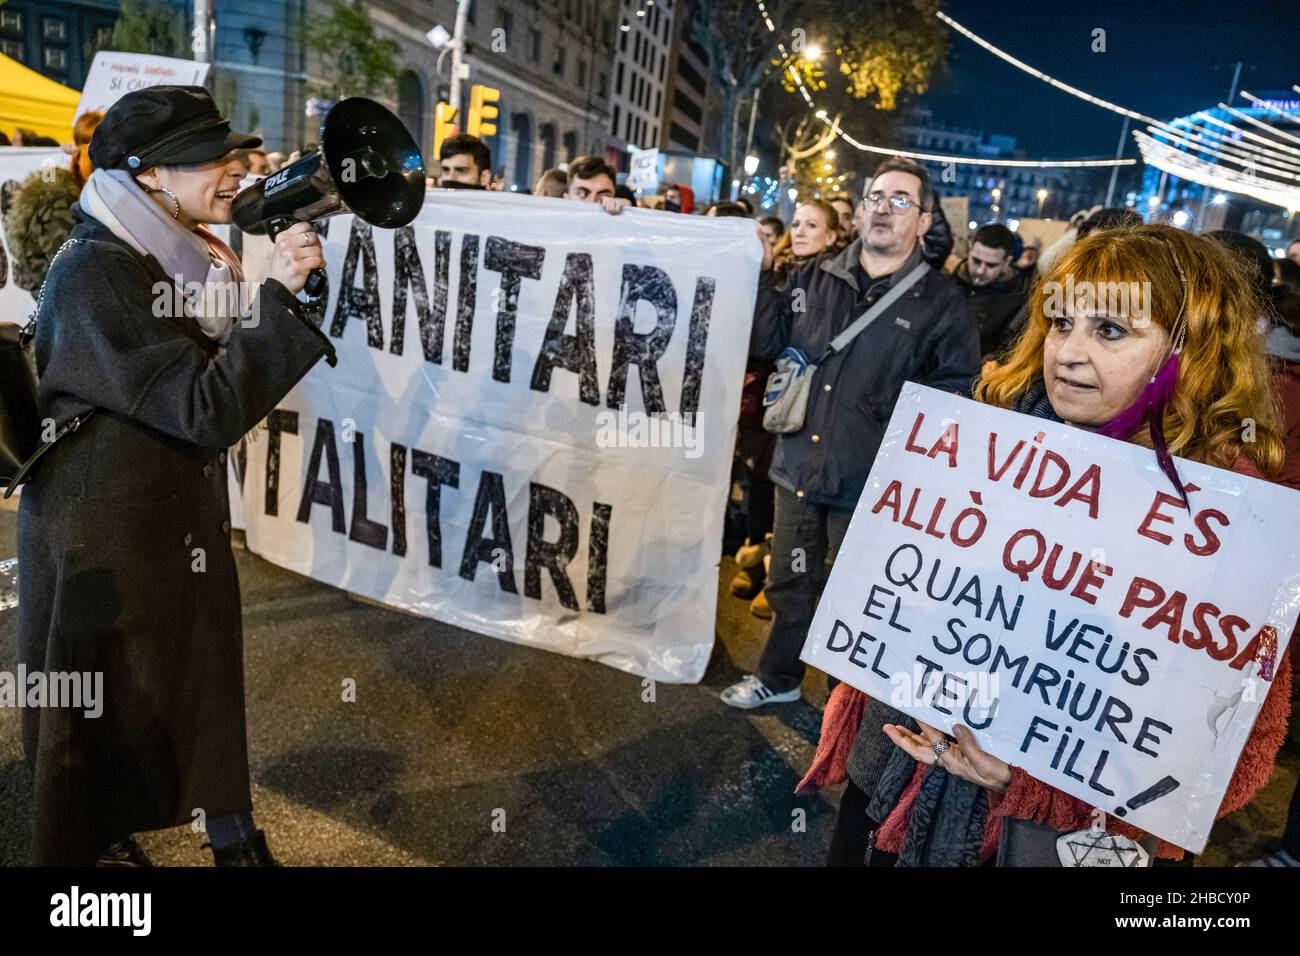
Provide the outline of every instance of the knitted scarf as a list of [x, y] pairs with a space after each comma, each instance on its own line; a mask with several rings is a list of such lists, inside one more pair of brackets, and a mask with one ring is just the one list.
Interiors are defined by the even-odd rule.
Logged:
[[186, 293], [197, 284], [204, 291], [201, 296], [182, 295], [187, 314], [194, 318], [206, 336], [219, 344], [225, 344], [242, 310], [241, 290], [243, 277], [239, 260], [227, 245], [201, 224], [192, 231], [185, 228], [148, 195], [129, 173], [119, 170], [95, 169], [81, 193], [80, 204], [82, 211], [100, 222], [140, 254], [153, 257], [165, 273]]

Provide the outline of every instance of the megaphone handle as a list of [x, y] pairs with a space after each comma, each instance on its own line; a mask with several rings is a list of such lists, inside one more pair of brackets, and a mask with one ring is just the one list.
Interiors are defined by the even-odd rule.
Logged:
[[327, 279], [325, 271], [319, 268], [314, 268], [309, 274], [304, 287], [306, 294], [312, 298], [317, 298], [325, 291]]
[[[317, 268], [310, 271], [303, 289], [310, 298], [317, 298], [325, 291], [327, 280], [325, 270]], [[290, 217], [280, 216], [269, 220], [267, 224], [267, 233], [273, 242], [278, 234], [296, 223], [298, 221]]]

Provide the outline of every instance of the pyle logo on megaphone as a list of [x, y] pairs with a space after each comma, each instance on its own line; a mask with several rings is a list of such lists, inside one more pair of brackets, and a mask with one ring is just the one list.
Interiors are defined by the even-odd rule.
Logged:
[[291, 167], [285, 167], [285, 168], [265, 178], [262, 185], [264, 197], [272, 195], [276, 193], [286, 185], [288, 181]]

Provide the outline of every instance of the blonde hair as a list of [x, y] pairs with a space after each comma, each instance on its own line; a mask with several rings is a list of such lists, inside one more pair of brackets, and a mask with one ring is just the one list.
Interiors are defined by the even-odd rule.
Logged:
[[[1165, 225], [1146, 225], [1095, 234], [1074, 243], [1053, 265], [1031, 292], [1028, 322], [1005, 363], [986, 376], [975, 388], [976, 399], [1005, 408], [1043, 375], [1043, 346], [1050, 326], [1043, 309], [1050, 289], [1061, 287], [1069, 275], [1077, 288], [1086, 283], [1144, 283], [1151, 318], [1173, 336], [1181, 314], [1186, 333], [1176, 388], [1163, 417], [1163, 429], [1170, 453], [1227, 469], [1243, 454], [1267, 477], [1276, 476], [1284, 460], [1279, 405], [1256, 320], [1267, 308], [1231, 253], [1218, 243]], [[1151, 447], [1149, 428], [1145, 425], [1131, 440]], [[1253, 441], [1243, 434], [1253, 425]]]

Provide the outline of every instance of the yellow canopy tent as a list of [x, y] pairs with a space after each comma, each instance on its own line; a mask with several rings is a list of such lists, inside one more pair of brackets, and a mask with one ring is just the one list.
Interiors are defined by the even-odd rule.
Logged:
[[53, 137], [61, 143], [72, 142], [72, 121], [80, 96], [79, 92], [63, 86], [28, 68], [10, 57], [0, 54], [0, 130], [12, 138], [18, 128], [29, 129], [40, 135]]

